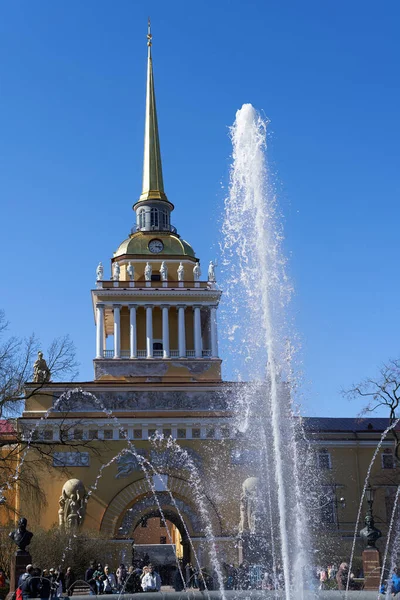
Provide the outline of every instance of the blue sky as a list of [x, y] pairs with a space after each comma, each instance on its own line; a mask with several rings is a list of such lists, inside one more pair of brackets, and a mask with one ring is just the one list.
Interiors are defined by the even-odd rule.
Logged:
[[304, 374], [304, 412], [311, 415], [348, 416], [357, 414], [361, 405], [341, 399], [340, 390], [373, 373], [386, 358], [399, 356], [399, 190], [400, 86], [398, 74], [400, 5], [396, 2], [247, 1], [187, 2], [76, 0], [65, 2], [8, 0], [0, 5], [0, 177], [1, 223], [0, 249], [3, 260], [0, 304], [5, 310], [14, 334], [38, 333], [45, 349], [53, 337], [68, 332], [77, 345], [81, 380], [91, 380], [95, 333], [90, 294], [99, 260], [106, 264], [135, 221], [131, 207], [140, 194], [144, 119], [147, 15], [152, 15], [154, 68], [166, 192], [176, 207], [173, 221], [184, 238], [191, 242], [204, 265], [215, 255], [231, 150], [228, 129], [242, 103], [249, 102], [270, 117], [269, 158], [278, 183], [279, 201], [285, 217], [285, 249], [290, 258], [289, 271], [297, 291], [292, 304], [301, 341], [301, 357]]

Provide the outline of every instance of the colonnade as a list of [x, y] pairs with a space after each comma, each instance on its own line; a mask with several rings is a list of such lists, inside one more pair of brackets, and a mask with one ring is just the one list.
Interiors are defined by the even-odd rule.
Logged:
[[[158, 305], [162, 311], [162, 351], [153, 351], [153, 310], [156, 305], [150, 304], [141, 305], [129, 303], [125, 305], [129, 308], [129, 353], [122, 356], [121, 351], [121, 312], [122, 304], [115, 304], [111, 305], [114, 317], [114, 345], [112, 357], [116, 359], [123, 358], [135, 359], [140, 358], [192, 358], [218, 358], [217, 305], [204, 306], [196, 304], [190, 307], [184, 304], [170, 305], [166, 304]], [[105, 315], [106, 303], [96, 303], [96, 359], [104, 358], [106, 354], [105, 347]], [[137, 310], [140, 306], [144, 306], [146, 323], [146, 347], [144, 351], [137, 348]], [[178, 315], [178, 350], [170, 350], [169, 313], [170, 308], [176, 308]], [[210, 341], [211, 349], [203, 350], [201, 330], [201, 308], [209, 310], [210, 326]], [[188, 351], [186, 347], [185, 310], [192, 308], [194, 316], [193, 323], [194, 350]]]

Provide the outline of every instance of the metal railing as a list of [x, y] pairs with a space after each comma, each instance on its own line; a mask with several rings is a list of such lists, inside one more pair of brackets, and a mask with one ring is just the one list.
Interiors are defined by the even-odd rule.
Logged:
[[[107, 359], [114, 358], [114, 349], [107, 349], [103, 351], [103, 358]], [[126, 350], [120, 350], [120, 359], [130, 359], [130, 351]], [[170, 350], [170, 358], [182, 358], [180, 355], [179, 350]], [[147, 358], [147, 350], [137, 350], [137, 358]], [[153, 358], [163, 358], [163, 350], [153, 350]], [[195, 350], [186, 350], [185, 357], [188, 358], [196, 358]], [[202, 350], [202, 358], [211, 358], [211, 350]]]

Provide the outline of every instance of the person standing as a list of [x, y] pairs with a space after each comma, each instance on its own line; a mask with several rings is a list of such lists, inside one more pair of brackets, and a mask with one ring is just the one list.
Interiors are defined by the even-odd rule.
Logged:
[[73, 584], [75, 583], [76, 579], [75, 575], [73, 572], [71, 567], [68, 567], [66, 572], [65, 579], [65, 589], [68, 596], [74, 595], [73, 594]]
[[400, 577], [399, 570], [396, 566], [393, 570], [393, 571], [390, 583], [390, 591], [393, 597], [400, 592]]
[[85, 575], [85, 581], [89, 584], [90, 588], [90, 595], [94, 595], [97, 593], [95, 579], [94, 581], [95, 566], [95, 562], [96, 561], [92, 560], [88, 569], [86, 570]]
[[161, 587], [161, 579], [158, 573], [154, 569], [153, 565], [150, 564], [147, 571], [143, 577], [141, 583], [143, 591], [147, 592], [156, 591], [160, 591]]
[[118, 568], [116, 572], [117, 584], [119, 592], [123, 587], [126, 580], [127, 575], [127, 571], [124, 564], [122, 563], [121, 563]]
[[113, 592], [117, 590], [117, 584], [115, 575], [110, 570], [108, 565], [105, 565], [104, 569], [104, 573], [101, 577], [100, 579], [103, 584], [102, 588], [103, 586], [102, 592], [105, 594], [110, 594], [115, 593]]

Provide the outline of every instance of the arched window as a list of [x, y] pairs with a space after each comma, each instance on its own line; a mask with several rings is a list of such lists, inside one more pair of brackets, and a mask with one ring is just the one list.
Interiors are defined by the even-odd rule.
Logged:
[[138, 225], [139, 229], [141, 229], [145, 227], [145, 210], [143, 209], [141, 209], [138, 214]]
[[150, 225], [153, 227], [159, 227], [159, 216], [158, 209], [156, 208], [151, 208], [151, 216]]
[[167, 229], [169, 224], [168, 219], [168, 217], [169, 215], [167, 210], [163, 210], [162, 213], [162, 226]]

